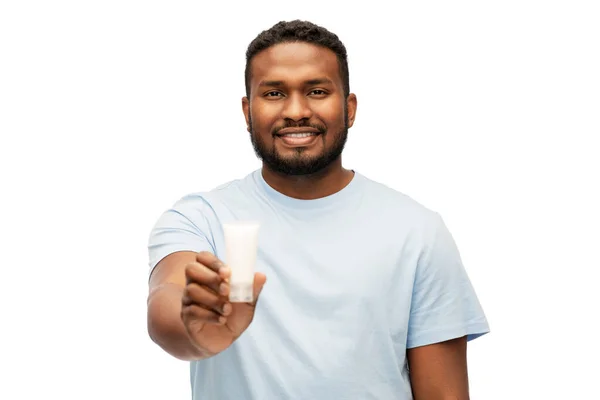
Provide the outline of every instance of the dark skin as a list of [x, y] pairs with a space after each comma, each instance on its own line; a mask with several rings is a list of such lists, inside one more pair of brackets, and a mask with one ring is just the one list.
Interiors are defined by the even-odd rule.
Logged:
[[[336, 57], [332, 51], [305, 43], [284, 43], [272, 47], [256, 55], [251, 64], [250, 98], [244, 97], [242, 101], [243, 112], [253, 140], [271, 163], [263, 161], [263, 176], [268, 184], [283, 194], [299, 199], [317, 199], [340, 191], [353, 179], [353, 172], [342, 167], [341, 155], [334, 157], [347, 131], [354, 123], [357, 103], [355, 94], [345, 96]], [[210, 357], [228, 348], [252, 323], [256, 304], [267, 277], [259, 273], [255, 274], [254, 303], [233, 303], [228, 302], [230, 271], [211, 253], [176, 252], [166, 257], [156, 267], [150, 279], [150, 293], [148, 299], [148, 328], [151, 338], [168, 353], [183, 360], [196, 360]], [[466, 337], [406, 350], [414, 400], [469, 400], [466, 348]], [[307, 144], [288, 143], [273, 132], [285, 127], [299, 130], [319, 127], [319, 134]], [[317, 171], [306, 174], [293, 173], [313, 169], [315, 165], [319, 166]]]
[[[316, 160], [322, 157], [333, 147], [344, 129], [352, 127], [356, 115], [357, 99], [353, 93], [345, 97], [336, 56], [332, 51], [305, 43], [284, 43], [272, 47], [256, 55], [252, 62], [250, 86], [250, 99], [245, 96], [242, 100], [242, 106], [248, 129], [253, 131], [253, 135], [276, 153], [279, 158], [293, 162]], [[288, 196], [300, 199], [316, 199], [338, 192], [352, 180], [353, 172], [342, 167], [341, 155], [323, 169], [315, 173], [306, 175], [286, 175], [274, 170], [267, 164], [263, 162], [263, 175], [266, 182], [278, 191]], [[327, 132], [319, 136], [315, 142], [308, 146], [290, 146], [272, 133], [278, 127], [304, 124], [326, 127]], [[344, 114], [344, 102], [347, 110], [347, 126]]]
[[414, 400], [469, 400], [469, 393], [467, 359], [467, 342], [466, 337], [460, 337], [455, 339], [407, 350], [407, 357], [410, 369], [410, 377]]
[[256, 304], [267, 277], [259, 272], [254, 275], [254, 301], [250, 303], [232, 303], [228, 301], [230, 288], [228, 282], [230, 270], [224, 266], [223, 262], [209, 252], [197, 253], [184, 251], [173, 253], [164, 258], [155, 268], [150, 279], [150, 293], [148, 297], [148, 328], [150, 336], [157, 344], [174, 357], [189, 361], [207, 358], [219, 353], [229, 347], [246, 329], [252, 321]]

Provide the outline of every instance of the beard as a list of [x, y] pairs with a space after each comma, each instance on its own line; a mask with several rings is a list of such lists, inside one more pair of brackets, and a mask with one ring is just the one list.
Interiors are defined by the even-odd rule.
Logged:
[[[348, 131], [348, 117], [346, 109], [344, 111], [344, 126], [339, 132], [335, 133], [334, 141], [329, 148], [325, 148], [321, 153], [313, 156], [305, 154], [304, 149], [300, 147], [296, 149], [293, 155], [284, 157], [277, 150], [275, 144], [276, 138], [273, 136], [278, 130], [284, 128], [275, 129], [272, 133], [273, 141], [269, 142], [263, 139], [260, 134], [256, 134], [250, 117], [249, 116], [250, 133], [250, 137], [256, 156], [271, 170], [280, 174], [294, 176], [310, 175], [315, 174], [325, 169], [340, 157], [343, 151], [347, 141]], [[284, 127], [298, 126], [301, 127], [310, 127], [318, 129], [324, 143], [325, 135], [329, 134], [328, 129], [321, 125], [299, 124], [289, 124]]]

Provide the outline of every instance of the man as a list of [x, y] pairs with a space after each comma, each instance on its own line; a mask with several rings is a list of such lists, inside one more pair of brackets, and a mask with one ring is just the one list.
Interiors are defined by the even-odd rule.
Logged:
[[[314, 400], [469, 399], [466, 342], [490, 331], [450, 233], [439, 215], [402, 194], [342, 166], [341, 154], [357, 111], [357, 97], [350, 92], [346, 49], [336, 35], [309, 22], [280, 22], [258, 36], [247, 48], [246, 95], [241, 102], [254, 150], [262, 162], [262, 168], [211, 191], [186, 195], [159, 218], [148, 240], [151, 272], [148, 305], [148, 334], [163, 350], [180, 359], [190, 361], [193, 399], [291, 399]], [[228, 302], [230, 269], [223, 263], [225, 248], [221, 224], [237, 220], [259, 220], [261, 224], [253, 303]]]

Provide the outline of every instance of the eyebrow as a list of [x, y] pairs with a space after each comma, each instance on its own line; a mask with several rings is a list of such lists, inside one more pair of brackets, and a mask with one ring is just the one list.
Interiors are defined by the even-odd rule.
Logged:
[[[284, 81], [278, 80], [266, 80], [260, 82], [259, 87], [279, 87], [284, 86]], [[326, 78], [318, 78], [316, 79], [312, 79], [304, 81], [305, 86], [306, 85], [312, 85], [329, 84], [333, 84], [333, 83], [330, 79]]]
[[305, 84], [308, 85], [314, 85], [329, 84], [333, 84], [333, 83], [330, 79], [326, 78], [317, 78], [319, 79], [314, 79], [305, 81]]

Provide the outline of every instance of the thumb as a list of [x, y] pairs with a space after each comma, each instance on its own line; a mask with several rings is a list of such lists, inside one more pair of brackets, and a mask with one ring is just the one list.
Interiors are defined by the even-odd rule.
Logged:
[[256, 304], [258, 300], [260, 294], [265, 284], [267, 279], [266, 277], [267, 276], [262, 273], [255, 273], [254, 279], [253, 292], [253, 300], [254, 298], [253, 304]]

